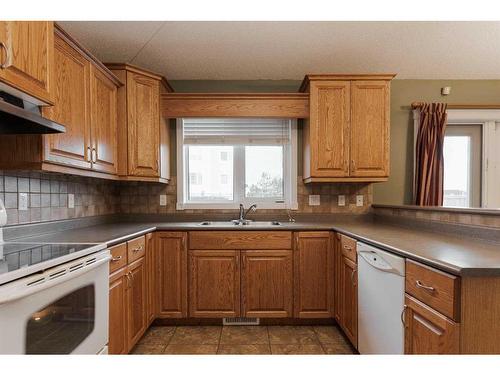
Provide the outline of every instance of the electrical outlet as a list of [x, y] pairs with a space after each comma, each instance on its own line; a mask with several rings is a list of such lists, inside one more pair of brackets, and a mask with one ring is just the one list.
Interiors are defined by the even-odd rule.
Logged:
[[160, 206], [166, 206], [167, 204], [167, 195], [162, 195], [164, 194], [160, 195]]
[[68, 208], [74, 208], [74, 194], [68, 194], [67, 199], [68, 197], [67, 202]]
[[338, 195], [338, 206], [345, 206], [345, 195]]
[[28, 208], [28, 194], [26, 193], [19, 193], [18, 200], [18, 209], [21, 210], [27, 210]]
[[309, 206], [319, 206], [320, 204], [320, 195], [309, 195]]
[[356, 195], [356, 206], [361, 207], [359, 206], [363, 206], [364, 202], [364, 198], [363, 195]]

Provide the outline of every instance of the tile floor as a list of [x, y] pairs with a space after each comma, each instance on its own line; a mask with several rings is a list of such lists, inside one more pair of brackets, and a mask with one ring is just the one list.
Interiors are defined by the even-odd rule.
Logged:
[[152, 326], [134, 348], [131, 354], [354, 354], [355, 350], [336, 326], [201, 326]]

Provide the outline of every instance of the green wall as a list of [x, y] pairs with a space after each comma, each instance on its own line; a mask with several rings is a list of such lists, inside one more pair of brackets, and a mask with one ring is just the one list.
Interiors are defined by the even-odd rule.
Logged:
[[[374, 184], [374, 203], [387, 204], [412, 204], [413, 158], [413, 117], [409, 106], [413, 101], [440, 102], [467, 104], [483, 104], [500, 103], [500, 80], [396, 80], [391, 83], [391, 169], [389, 182]], [[445, 97], [440, 95], [440, 89], [445, 86], [451, 86], [451, 94]]]
[[[413, 119], [409, 105], [414, 101], [441, 101], [451, 103], [481, 104], [500, 103], [500, 80], [396, 80], [392, 81], [391, 90], [391, 174], [388, 182], [374, 184], [374, 202], [384, 204], [412, 204], [413, 152]], [[179, 80], [170, 82], [176, 92], [291, 92], [298, 91], [301, 81], [289, 80], [216, 81], [206, 80]], [[440, 89], [445, 86], [451, 86], [451, 94], [446, 97], [441, 96]], [[171, 161], [173, 174], [175, 175], [176, 161], [174, 152]], [[299, 125], [298, 142], [300, 148], [302, 136]], [[175, 146], [175, 132], [173, 132], [172, 145]], [[302, 169], [302, 163], [299, 159], [299, 175]]]

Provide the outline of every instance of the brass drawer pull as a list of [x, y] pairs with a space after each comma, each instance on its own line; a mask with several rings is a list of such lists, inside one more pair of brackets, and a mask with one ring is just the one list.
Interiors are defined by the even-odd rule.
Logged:
[[137, 248], [133, 249], [133, 252], [136, 253], [143, 250], [143, 246], [142, 245]]
[[352, 247], [345, 245], [342, 247], [346, 250], [352, 251]]
[[0, 64], [0, 68], [2, 69], [6, 69], [9, 65], [9, 51], [5, 44], [2, 42], [0, 42], [0, 48], [5, 50], [5, 61], [1, 63]]
[[423, 289], [430, 291], [435, 291], [435, 288], [431, 286], [427, 286], [423, 284], [420, 280], [416, 280], [416, 286]]
[[116, 262], [122, 259], [123, 258], [120, 254], [120, 256], [113, 257], [111, 260], [111, 261]]

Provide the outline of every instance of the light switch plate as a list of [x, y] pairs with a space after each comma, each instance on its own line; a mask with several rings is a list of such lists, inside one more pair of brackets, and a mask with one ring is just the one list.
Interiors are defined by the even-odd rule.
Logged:
[[67, 205], [68, 203], [68, 208], [74, 208], [74, 194], [68, 194]]
[[309, 206], [319, 206], [320, 204], [320, 195], [309, 195]]
[[21, 210], [27, 210], [28, 208], [28, 194], [26, 193], [19, 193], [18, 200], [18, 209]]
[[345, 206], [345, 195], [338, 195], [338, 206]]
[[166, 206], [167, 204], [167, 196], [163, 194], [161, 195], [160, 196], [160, 206]]
[[356, 206], [361, 207], [359, 206], [363, 206], [364, 202], [364, 198], [363, 195], [356, 195]]

